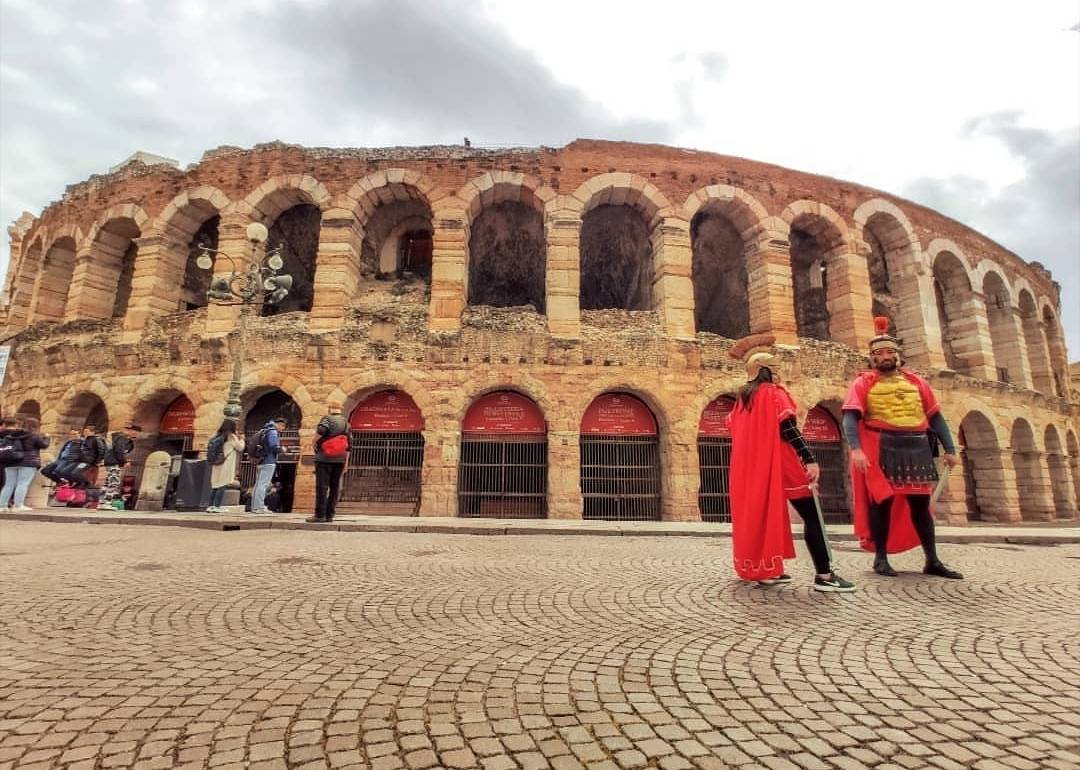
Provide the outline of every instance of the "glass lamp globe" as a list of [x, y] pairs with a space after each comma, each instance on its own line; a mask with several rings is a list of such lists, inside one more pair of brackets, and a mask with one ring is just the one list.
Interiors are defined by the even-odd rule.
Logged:
[[283, 261], [279, 254], [275, 254], [277, 253], [271, 255], [267, 261], [268, 266], [273, 270], [280, 270], [283, 266]]
[[196, 263], [199, 268], [204, 270], [208, 270], [213, 266], [213, 261], [209, 253], [204, 251], [196, 258]]
[[246, 231], [247, 239], [253, 243], [262, 243], [266, 241], [268, 237], [268, 229], [262, 224], [255, 221], [248, 225]]

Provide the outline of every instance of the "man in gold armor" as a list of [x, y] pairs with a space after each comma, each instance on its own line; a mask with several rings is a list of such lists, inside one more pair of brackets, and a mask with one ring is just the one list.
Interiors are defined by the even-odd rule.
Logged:
[[939, 476], [933, 459], [939, 442], [944, 449], [943, 463], [950, 468], [959, 462], [951, 434], [928, 382], [903, 367], [899, 341], [887, 333], [889, 319], [880, 317], [874, 319], [877, 335], [870, 341], [870, 370], [859, 374], [851, 385], [842, 408], [844, 434], [851, 450], [851, 473], [855, 530], [863, 549], [875, 551], [874, 572], [891, 577], [898, 575], [888, 561], [888, 554], [906, 551], [921, 543], [925, 556], [924, 574], [962, 580], [962, 574], [945, 566], [936, 555], [934, 523], [930, 510], [930, 497]]

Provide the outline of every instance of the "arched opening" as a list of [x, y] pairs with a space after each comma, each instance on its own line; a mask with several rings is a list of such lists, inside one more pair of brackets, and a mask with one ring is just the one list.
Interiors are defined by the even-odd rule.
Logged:
[[694, 290], [696, 330], [735, 339], [745, 336], [750, 332], [748, 290], [748, 277], [744, 255], [744, 244], [740, 233], [728, 218], [710, 209], [702, 209], [691, 220], [692, 276]]
[[796, 218], [792, 223], [789, 237], [797, 336], [821, 340], [830, 340], [830, 316], [828, 304], [828, 289], [827, 258], [830, 250], [838, 245], [839, 236], [827, 221], [820, 217], [805, 215]]
[[213, 273], [213, 269], [206, 270], [199, 268], [196, 261], [203, 252], [204, 246], [212, 251], [218, 248], [220, 217], [216, 213], [212, 213], [194, 232], [188, 244], [187, 255], [181, 289], [179, 310], [193, 310], [207, 306], [207, 293]]
[[[125, 471], [122, 488], [125, 505], [128, 509], [137, 507], [137, 494], [141, 486], [146, 459], [152, 452], [163, 451], [172, 456], [194, 457], [197, 453], [193, 453], [195, 407], [187, 396], [173, 388], [157, 392], [140, 402], [133, 411], [133, 422], [142, 428], [142, 433], [135, 441], [135, 448], [131, 456], [132, 466]], [[175, 483], [166, 490], [165, 507], [172, 507], [174, 503]]]
[[545, 518], [547, 514], [547, 424], [539, 407], [528, 397], [512, 391], [496, 391], [485, 394], [473, 402], [463, 420], [458, 485], [458, 510], [461, 517], [530, 518]]
[[[261, 395], [251, 400], [245, 396], [242, 406], [247, 406], [242, 428], [245, 436], [245, 443], [276, 417], [283, 417], [286, 422], [286, 429], [280, 433], [281, 449], [272, 481], [280, 484], [280, 512], [292, 511], [296, 472], [300, 456], [299, 429], [303, 419], [301, 409], [289, 395], [278, 389], [258, 389]], [[250, 456], [245, 452], [240, 465], [241, 490], [249, 492], [253, 486], [256, 474], [256, 465]]]
[[1059, 434], [1054, 425], [1048, 425], [1044, 434], [1044, 443], [1050, 479], [1053, 503], [1056, 518], [1069, 519], [1076, 517], [1077, 507], [1069, 472], [1068, 461], [1064, 453]]
[[653, 252], [648, 222], [642, 212], [630, 205], [601, 204], [588, 211], [583, 217], [580, 241], [581, 274], [580, 285], [580, 306], [583, 311], [611, 309], [633, 311], [651, 311], [653, 263]]
[[293, 282], [288, 294], [281, 302], [273, 305], [264, 303], [261, 314], [265, 316], [297, 311], [306, 312], [311, 310], [314, 293], [314, 280], [321, 225], [321, 212], [317, 206], [306, 202], [288, 207], [278, 215], [269, 228], [268, 249], [276, 248], [279, 244], [283, 247], [280, 253], [283, 261], [282, 273], [292, 277]]
[[1043, 333], [1040, 319], [1032, 294], [1025, 289], [1020, 291], [1018, 304], [1034, 390], [1049, 395], [1055, 394], [1051, 364], [1046, 339]]
[[26, 247], [21, 259], [12, 263], [8, 299], [8, 319], [10, 325], [20, 325], [32, 321], [34, 287], [40, 276], [42, 257], [42, 240], [40, 235]]
[[86, 425], [93, 425], [98, 435], [107, 435], [109, 428], [109, 420], [108, 409], [100, 397], [93, 393], [83, 392], [76, 396], [62, 409], [60, 423], [63, 428], [81, 431]]
[[33, 418], [40, 421], [41, 417], [41, 408], [39, 402], [29, 398], [20, 404], [15, 413], [16, 417], [25, 418]]
[[819, 502], [826, 521], [851, 522], [850, 497], [848, 487], [849, 478], [845, 447], [838, 422], [825, 404], [819, 404], [808, 412], [802, 428], [803, 435], [821, 470], [818, 491]]
[[100, 228], [93, 242], [86, 280], [82, 286], [78, 310], [79, 317], [98, 319], [122, 318], [126, 313], [131, 292], [131, 284], [138, 247], [135, 241], [142, 233], [133, 218], [119, 217], [110, 220]]
[[433, 242], [432, 211], [415, 189], [403, 186], [399, 192], [403, 197], [378, 205], [364, 224], [364, 236], [361, 246], [361, 276], [382, 281], [416, 281], [423, 284], [430, 284]]
[[534, 207], [518, 201], [503, 201], [484, 207], [471, 223], [469, 239], [469, 257], [468, 304], [473, 305], [487, 305], [497, 307], [517, 307], [529, 305], [540, 313], [545, 313], [545, 237], [542, 214]]
[[1051, 373], [1054, 385], [1054, 394], [1059, 397], [1064, 398], [1068, 391], [1067, 383], [1068, 377], [1068, 364], [1064, 345], [1056, 316], [1048, 306], [1043, 309], [1043, 324], [1045, 331], [1051, 367]]
[[31, 320], [58, 322], [64, 318], [69, 289], [71, 285], [75, 264], [75, 255], [76, 245], [73, 238], [65, 236], [57, 239], [48, 250], [45, 256], [41, 274], [39, 278], [35, 305]]
[[973, 411], [964, 416], [958, 430], [958, 441], [964, 484], [966, 513], [968, 521], [976, 521], [999, 518], [1001, 510], [1002, 473], [1000, 449], [993, 426], [989, 419], [979, 411]]
[[1014, 421], [1011, 432], [1011, 447], [1019, 497], [1021, 518], [1025, 520], [1047, 520], [1053, 517], [1053, 503], [1035, 442], [1033, 431], [1029, 423], [1021, 417]]
[[408, 515], [417, 515], [421, 496], [421, 479], [424, 451], [424, 419], [418, 407], [408, 394], [399, 390], [380, 390], [363, 397], [350, 412], [351, 449], [342, 480], [340, 498], [336, 509], [338, 513]]
[[580, 431], [581, 487], [584, 503], [584, 518], [612, 520], [659, 520], [661, 511], [661, 474], [658, 426], [654, 414], [645, 403], [630, 393], [603, 393], [594, 399], [583, 415]]
[[894, 295], [890, 280], [893, 267], [891, 263], [897, 259], [897, 254], [889, 252], [878, 233], [879, 228], [884, 227], [886, 221], [896, 221], [886, 215], [878, 214], [870, 218], [863, 232], [863, 239], [870, 249], [867, 262], [872, 298], [872, 311], [875, 316], [884, 315], [890, 319], [890, 334], [896, 335], [895, 320], [899, 318], [900, 310], [898, 298]]
[[942, 252], [934, 261], [933, 271], [935, 298], [937, 305], [942, 343], [948, 368], [967, 375], [971, 370], [967, 361], [958, 355], [958, 344], [962, 339], [961, 321], [965, 318], [965, 308], [970, 302], [972, 289], [963, 265], [958, 258], [948, 252]]
[[991, 271], [986, 274], [983, 281], [983, 294], [996, 368], [996, 378], [1000, 383], [1022, 382], [1022, 366], [1019, 360], [1019, 343], [1017, 339], [1009, 293], [1000, 275]]
[[1080, 442], [1078, 442], [1076, 435], [1072, 430], [1068, 430], [1066, 436], [1066, 443], [1068, 454], [1068, 461], [1073, 484], [1074, 498], [1080, 507]]
[[722, 395], [710, 402], [703, 411], [699, 421], [697, 445], [699, 462], [699, 510], [703, 521], [714, 522], [731, 522], [729, 477], [731, 450], [731, 435], [726, 420], [737, 402], [733, 396]]

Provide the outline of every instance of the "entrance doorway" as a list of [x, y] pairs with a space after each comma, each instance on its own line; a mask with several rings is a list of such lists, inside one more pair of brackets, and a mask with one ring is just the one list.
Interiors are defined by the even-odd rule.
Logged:
[[657, 423], [650, 409], [638, 397], [625, 393], [606, 393], [597, 397], [587, 409], [582, 419], [580, 435], [581, 465], [581, 484], [585, 519], [624, 520], [660, 520], [661, 482]]
[[[246, 446], [249, 438], [260, 431], [271, 419], [280, 416], [286, 420], [286, 429], [280, 433], [281, 450], [278, 457], [272, 484], [276, 481], [278, 498], [277, 505], [278, 512], [292, 512], [296, 472], [300, 456], [299, 430], [303, 416], [298, 405], [283, 391], [274, 389], [259, 397], [246, 414], [243, 425]], [[255, 464], [245, 451], [240, 464], [240, 479], [242, 491], [249, 493], [254, 485], [256, 470]]]
[[421, 497], [421, 475], [424, 455], [423, 418], [418, 407], [408, 394], [397, 390], [386, 390], [371, 394], [358, 403], [349, 416], [351, 448], [343, 478], [337, 511], [341, 513], [408, 515], [417, 515]]
[[821, 468], [818, 495], [824, 517], [827, 522], [846, 523], [851, 521], [850, 499], [848, 491], [848, 468], [839, 424], [825, 407], [818, 405], [808, 412], [802, 431], [804, 437]]
[[712, 401], [704, 410], [699, 421], [698, 446], [700, 485], [699, 490], [699, 509], [703, 522], [731, 522], [731, 513], [729, 491], [729, 475], [731, 451], [731, 436], [727, 424], [727, 418], [735, 405], [735, 398], [728, 396], [720, 396]]

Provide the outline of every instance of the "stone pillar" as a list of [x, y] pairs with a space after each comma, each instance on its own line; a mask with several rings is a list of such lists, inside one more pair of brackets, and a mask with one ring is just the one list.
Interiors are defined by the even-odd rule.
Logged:
[[968, 521], [968, 511], [964, 475], [961, 465], [950, 473], [945, 490], [934, 507], [932, 512], [937, 521], [951, 525], [962, 525]]
[[1008, 364], [1010, 383], [1018, 387], [1029, 390], [1033, 389], [1033, 378], [1023, 325], [1023, 320], [1018, 308], [1011, 307], [1006, 311], [1007, 315], [1002, 321], [1002, 326], [1007, 335], [1007, 340], [1005, 344], [1005, 354]]
[[652, 306], [660, 315], [662, 327], [667, 337], [679, 339], [693, 339], [695, 335], [694, 299], [692, 279], [692, 254], [690, 238], [689, 223], [679, 218], [668, 217], [655, 224], [651, 237], [653, 256]]
[[[249, 260], [254, 258], [261, 259], [265, 252], [265, 244], [253, 244], [247, 240], [246, 229], [251, 220], [247, 215], [233, 213], [222, 216], [219, 224], [218, 237], [218, 251], [221, 252], [216, 258], [212, 269], [214, 277], [227, 277], [233, 272], [234, 264], [222, 254], [232, 257], [235, 261], [235, 270], [242, 271], [247, 265]], [[240, 305], [226, 305], [210, 302], [207, 308], [206, 335], [213, 337], [225, 336], [233, 331], [237, 324], [240, 309]]]
[[581, 334], [580, 293], [580, 238], [582, 222], [579, 212], [575, 210], [562, 209], [545, 213], [546, 260], [546, 313], [549, 333], [555, 337], [577, 339]]
[[423, 432], [425, 443], [422, 477], [421, 503], [418, 515], [428, 517], [453, 517], [457, 515], [457, 478], [460, 453], [460, 433], [456, 426], [446, 428], [427, 429]]
[[182, 287], [187, 261], [187, 243], [183, 233], [173, 230], [168, 232], [149, 235], [136, 239], [138, 249], [133, 272], [131, 293], [124, 321], [124, 332], [141, 332], [149, 318], [179, 312]]
[[309, 327], [312, 331], [339, 330], [343, 323], [344, 309], [355, 297], [361, 275], [361, 245], [363, 237], [363, 229], [352, 212], [339, 209], [327, 211], [322, 217], [313, 288], [314, 294]]
[[1020, 505], [1020, 496], [1017, 484], [1017, 475], [1012, 456], [1010, 452], [997, 449], [981, 449], [968, 447], [965, 452], [974, 462], [974, 474], [977, 501], [984, 520], [1002, 522], [1021, 522]]
[[584, 507], [580, 481], [581, 472], [580, 463], [580, 435], [578, 431], [548, 431], [548, 517], [552, 519], [582, 519]]
[[466, 214], [463, 207], [440, 207], [433, 217], [432, 287], [428, 321], [430, 330], [456, 330], [460, 328], [462, 312], [467, 302], [467, 243]]
[[952, 349], [956, 357], [966, 362], [963, 373], [970, 376], [990, 380], [997, 380], [996, 364], [991, 343], [988, 319], [985, 310], [985, 302], [982, 294], [972, 291], [967, 297], [960, 300], [960, 310], [959, 317], [950, 319], [949, 330], [952, 335]]
[[792, 345], [797, 344], [797, 332], [794, 307], [793, 279], [790, 255], [790, 243], [786, 235], [780, 230], [763, 228], [756, 225], [742, 234], [748, 281], [748, 295], [750, 326], [750, 333], [765, 333], [774, 335], [779, 343]]
[[1036, 450], [1014, 450], [1013, 455], [1020, 516], [1024, 521], [1049, 521], [1054, 519], [1054, 505], [1051, 488], [1043, 469], [1045, 465], [1044, 454]]
[[900, 317], [896, 319], [897, 333], [902, 340], [904, 358], [922, 369], [933, 368], [940, 369], [947, 368], [941, 335], [941, 326], [934, 291], [932, 274], [921, 264], [905, 265], [895, 293], [900, 307]]
[[692, 431], [689, 426], [691, 421], [687, 420], [685, 425], [673, 426], [666, 436], [661, 437], [662, 454], [666, 461], [662, 460], [663, 480], [662, 519], [666, 521], [701, 521], [697, 494], [700, 482], [697, 452], [696, 421]]
[[832, 340], [846, 344], [860, 351], [865, 351], [874, 333], [872, 307], [872, 300], [866, 254], [855, 253], [851, 247], [845, 245], [832, 251], [825, 256], [827, 288], [826, 302], [829, 314], [829, 335]]
[[1058, 453], [1047, 453], [1047, 468], [1049, 472], [1055, 514], [1055, 518], [1071, 519], [1077, 516], [1077, 501], [1070, 476], [1069, 458]]
[[1032, 389], [1051, 397], [1055, 395], [1055, 388], [1050, 363], [1050, 355], [1043, 324], [1035, 314], [1022, 320], [1025, 338], [1028, 364], [1031, 375], [1031, 385]]

